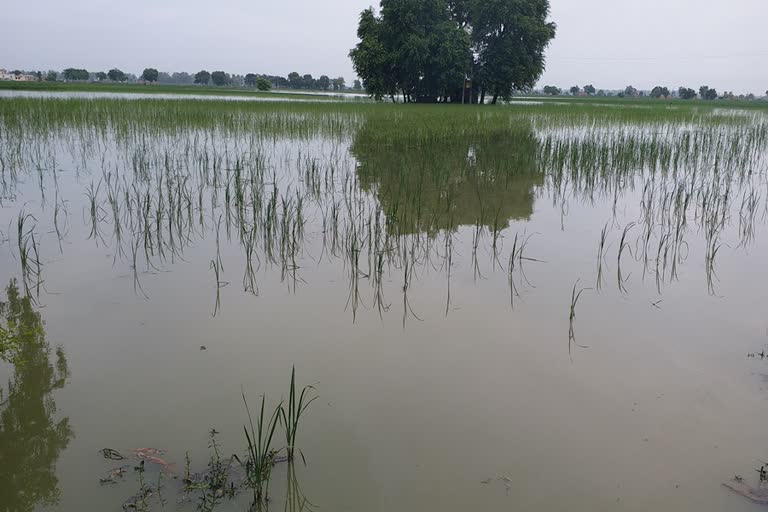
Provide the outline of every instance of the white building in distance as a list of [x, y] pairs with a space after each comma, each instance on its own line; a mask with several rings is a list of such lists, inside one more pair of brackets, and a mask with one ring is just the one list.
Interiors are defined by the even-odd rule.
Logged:
[[0, 81], [36, 81], [37, 79], [36, 75], [24, 74], [17, 74], [9, 72], [5, 69], [0, 68]]

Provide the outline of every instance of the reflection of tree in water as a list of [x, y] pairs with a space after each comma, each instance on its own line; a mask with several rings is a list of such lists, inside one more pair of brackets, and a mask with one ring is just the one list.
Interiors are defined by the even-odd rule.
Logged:
[[528, 219], [533, 212], [534, 188], [543, 183], [543, 175], [536, 166], [538, 142], [529, 126], [511, 127], [503, 132], [474, 139], [471, 135], [449, 136], [416, 144], [404, 137], [393, 142], [387, 135], [378, 136], [376, 132], [378, 128], [369, 124], [357, 133], [351, 150], [358, 162], [357, 172], [360, 184], [364, 191], [374, 193], [388, 218], [390, 234], [394, 228], [400, 234], [423, 232], [431, 233], [443, 229], [453, 230], [462, 225], [477, 225], [505, 227], [510, 220]]
[[4, 337], [15, 342], [16, 350], [11, 354], [0, 354], [13, 363], [14, 371], [7, 390], [0, 399], [0, 511], [31, 511], [38, 505], [51, 505], [58, 501], [59, 493], [55, 464], [62, 450], [66, 448], [73, 434], [67, 418], [55, 421], [56, 406], [51, 392], [63, 387], [69, 374], [65, 355], [61, 348], [55, 349], [55, 364], [51, 362], [53, 351], [45, 339], [45, 332], [40, 314], [35, 310], [29, 297], [20, 296], [16, 282], [12, 281], [6, 289], [7, 301], [0, 303], [0, 324]]

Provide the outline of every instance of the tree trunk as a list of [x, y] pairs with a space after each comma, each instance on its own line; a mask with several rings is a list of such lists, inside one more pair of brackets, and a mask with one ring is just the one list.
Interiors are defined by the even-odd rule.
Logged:
[[479, 102], [480, 105], [483, 105], [485, 101], [485, 89], [483, 88], [480, 95]]
[[498, 93], [495, 93], [493, 96], [491, 104], [493, 105], [497, 105]]

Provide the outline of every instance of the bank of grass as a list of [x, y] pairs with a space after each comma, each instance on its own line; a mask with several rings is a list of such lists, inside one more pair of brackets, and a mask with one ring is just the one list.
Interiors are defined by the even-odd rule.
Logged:
[[[235, 87], [224, 87], [193, 85], [154, 84], [124, 83], [72, 82], [24, 82], [0, 81], [0, 90], [37, 91], [64, 92], [94, 92], [117, 93], [168, 94], [219, 96], [238, 96], [272, 98], [290, 97], [296, 99], [309, 99], [313, 100], [334, 99], [340, 95], [326, 94], [311, 94], [296, 90], [264, 91]], [[349, 95], [363, 99], [363, 95]]]
[[699, 99], [683, 100], [678, 98], [658, 99], [647, 97], [623, 98], [615, 96], [591, 97], [553, 96], [528, 96], [523, 95], [513, 98], [514, 101], [538, 101], [546, 104], [559, 103], [574, 105], [580, 104], [597, 106], [603, 105], [651, 108], [702, 108], [707, 109], [718, 108], [741, 109], [763, 109], [768, 110], [768, 99], [742, 100], [720, 100], [704, 101]]
[[[277, 91], [261, 91], [246, 88], [191, 85], [121, 83], [75, 82], [22, 82], [0, 81], [0, 90], [37, 91], [83, 92], [130, 93], [250, 97], [337, 101], [342, 97], [348, 99], [367, 100], [363, 93], [325, 94], [314, 94], [298, 90], [281, 89]], [[637, 98], [603, 97], [533, 96], [521, 95], [513, 98], [513, 106], [522, 102], [534, 102], [550, 107], [628, 107], [656, 111], [660, 109], [677, 110], [709, 110], [718, 108], [758, 110], [768, 110], [768, 99], [744, 100], [716, 100], [712, 101], [671, 99], [654, 99], [649, 97]], [[428, 109], [454, 108], [459, 105], [424, 105]], [[407, 105], [409, 109], [417, 109], [423, 105]], [[381, 102], [382, 105], [395, 106], [388, 102]], [[488, 108], [497, 108], [502, 105], [492, 106]]]
[[766, 139], [764, 112], [729, 107], [725, 102], [645, 101], [641, 103], [633, 100], [623, 104], [579, 100], [538, 102], [528, 105], [411, 105], [350, 101], [293, 101], [271, 102], [228, 101], [213, 97], [188, 101], [162, 98], [92, 98], [11, 97], [0, 99], [0, 127], [8, 131], [18, 130], [22, 133], [51, 133], [69, 129], [111, 131], [118, 137], [132, 137], [136, 134], [181, 134], [190, 129], [209, 131], [232, 136], [248, 135], [260, 138], [285, 137], [304, 139], [320, 135], [339, 140], [355, 138], [359, 144], [422, 146], [442, 141], [475, 140], [504, 137], [521, 126], [535, 130], [547, 137], [562, 138], [563, 130], [576, 130], [568, 135], [582, 139], [589, 131], [592, 138], [609, 134], [620, 135], [627, 130], [663, 137], [670, 127], [684, 125], [702, 132], [728, 127], [749, 131], [751, 138]]

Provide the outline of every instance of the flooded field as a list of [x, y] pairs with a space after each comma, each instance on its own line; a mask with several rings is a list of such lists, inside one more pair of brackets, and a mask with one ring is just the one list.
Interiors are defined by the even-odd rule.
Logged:
[[639, 511], [657, 510], [760, 511], [768, 453], [763, 426], [768, 420], [768, 288], [768, 112], [678, 102], [627, 106], [553, 103], [491, 107], [407, 106], [357, 103], [237, 102], [205, 100], [0, 97], [0, 368], [0, 510], [229, 510], [426, 511], [504, 510]]

